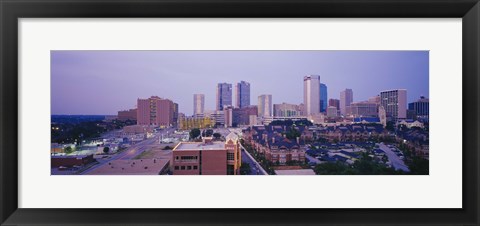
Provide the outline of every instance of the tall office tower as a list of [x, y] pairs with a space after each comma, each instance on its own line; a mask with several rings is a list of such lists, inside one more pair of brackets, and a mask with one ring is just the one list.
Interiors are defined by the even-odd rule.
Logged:
[[242, 82], [236, 84], [236, 104], [237, 108], [243, 108], [249, 106], [250, 106], [250, 83], [244, 81], [240, 81]]
[[267, 95], [263, 94], [265, 95], [260, 95], [258, 98], [258, 116], [263, 117], [269, 117], [273, 115], [272, 106], [272, 95]]
[[232, 84], [224, 83], [220, 83], [217, 85], [216, 102], [216, 110], [218, 110], [220, 111], [224, 109], [224, 106], [231, 106], [232, 104]]
[[137, 125], [145, 125], [162, 126], [166, 127], [174, 125], [174, 121], [175, 107], [173, 101], [166, 99], [161, 98], [157, 96], [153, 96], [147, 99], [137, 99]]
[[416, 116], [427, 117], [429, 116], [429, 99], [424, 97], [425, 96], [422, 96], [416, 101], [408, 104], [408, 109], [414, 112]]
[[381, 101], [381, 105], [385, 110], [387, 118], [388, 117], [395, 121], [398, 119], [405, 119], [406, 117], [407, 103], [406, 104], [407, 98], [407, 91], [404, 89], [398, 89], [394, 90], [382, 91], [380, 94]]
[[348, 108], [353, 101], [353, 93], [352, 89], [346, 89], [340, 92], [340, 112], [342, 115], [346, 115], [351, 113], [352, 112], [348, 112]]
[[233, 106], [225, 106], [223, 111], [224, 113], [224, 117], [225, 121], [224, 124], [226, 128], [228, 127], [232, 127], [233, 125]]
[[178, 125], [179, 113], [179, 107], [178, 103], [173, 103], [173, 123], [174, 125]]
[[204, 113], [205, 99], [205, 95], [203, 94], [194, 94], [194, 107], [193, 105], [194, 110], [193, 115], [199, 115]]
[[327, 106], [328, 106], [327, 99], [328, 101], [327, 86], [325, 84], [321, 83], [320, 84], [320, 112], [326, 112]]
[[306, 116], [314, 115], [319, 113], [320, 111], [320, 76], [316, 75], [310, 75], [304, 77], [304, 108]]

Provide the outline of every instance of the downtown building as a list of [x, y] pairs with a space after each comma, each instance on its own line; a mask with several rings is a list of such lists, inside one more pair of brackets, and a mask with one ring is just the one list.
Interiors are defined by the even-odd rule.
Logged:
[[273, 113], [272, 95], [271, 95], [263, 94], [265, 95], [260, 95], [258, 98], [258, 116], [261, 117], [270, 117], [274, 114]]
[[415, 119], [419, 118], [417, 119], [424, 121], [428, 121], [429, 117], [429, 99], [424, 97], [425, 96], [422, 96], [416, 101], [408, 104], [408, 108], [409, 112], [411, 115], [412, 116], [408, 118]]
[[254, 105], [250, 106], [246, 106], [242, 108], [234, 108], [232, 111], [233, 122], [231, 123], [235, 126], [242, 125], [249, 125], [256, 124], [258, 112], [258, 107]]
[[137, 110], [136, 108], [134, 109], [126, 110], [122, 111], [118, 111], [117, 118], [120, 121], [134, 120], [135, 122], [137, 119]]
[[216, 110], [221, 111], [223, 110], [225, 106], [232, 106], [232, 84], [224, 83], [219, 83], [218, 85], [217, 83], [216, 102]]
[[242, 82], [236, 84], [236, 107], [238, 108], [242, 108], [250, 106], [250, 83], [244, 81], [240, 81]]
[[175, 115], [175, 106], [174, 102], [168, 99], [164, 99], [157, 96], [153, 96], [147, 99], [137, 99], [137, 125], [148, 126], [153, 126], [168, 127], [173, 126], [176, 122], [174, 121]]
[[326, 116], [329, 118], [336, 118], [338, 115], [338, 111], [337, 107], [333, 106], [328, 106], [327, 109], [326, 114], [327, 112]]
[[280, 104], [273, 104], [273, 112], [275, 117], [294, 117], [301, 116], [301, 110], [299, 105], [284, 103]]
[[310, 76], [305, 76], [303, 80], [304, 82], [304, 110], [305, 116], [314, 115], [320, 113], [320, 76], [318, 75], [308, 75]]
[[378, 105], [374, 102], [367, 101], [363, 101], [361, 102], [353, 102], [350, 104], [350, 108], [351, 114], [353, 117], [374, 117], [378, 116]]
[[203, 114], [204, 113], [205, 99], [205, 95], [203, 94], [194, 94], [193, 99], [195, 100], [193, 101], [194, 105], [193, 107], [194, 111], [193, 114], [194, 116]]
[[392, 121], [396, 121], [400, 119], [406, 119], [407, 109], [407, 90], [403, 89], [394, 89], [396, 90], [392, 90], [382, 91], [380, 94], [380, 105], [384, 108], [386, 113], [386, 117]]
[[320, 112], [326, 112], [328, 105], [328, 97], [327, 86], [325, 84], [321, 83], [320, 84]]
[[340, 92], [340, 113], [345, 116], [349, 114], [351, 114], [350, 107], [350, 105], [353, 101], [353, 93], [352, 89], [346, 89]]
[[233, 133], [230, 134], [226, 136], [226, 141], [213, 141], [211, 137], [205, 137], [199, 142], [181, 142], [172, 150], [172, 165], [173, 175], [240, 175], [241, 159], [241, 152], [239, 138]]

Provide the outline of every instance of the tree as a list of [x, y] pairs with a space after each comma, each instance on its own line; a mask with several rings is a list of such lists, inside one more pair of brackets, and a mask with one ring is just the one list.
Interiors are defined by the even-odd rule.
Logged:
[[69, 146], [67, 146], [64, 150], [65, 153], [69, 154], [73, 152], [72, 148]]
[[286, 134], [286, 137], [291, 140], [293, 140], [300, 136], [301, 135], [299, 131], [292, 127]]
[[347, 164], [338, 161], [336, 162], [330, 162], [319, 164], [316, 165], [314, 169], [315, 173], [319, 175], [350, 175], [354, 174], [354, 173]]
[[190, 139], [194, 139], [198, 137], [199, 135], [200, 137], [201, 131], [197, 128], [195, 128], [191, 130], [189, 134], [190, 135]]
[[395, 130], [394, 126], [394, 122], [390, 121], [388, 122], [387, 123], [385, 128], [389, 131], [393, 131], [392, 132]]
[[221, 136], [221, 134], [219, 133], [214, 133], [213, 136], [215, 139], [219, 139]]
[[106, 155], [109, 151], [111, 149], [108, 147], [104, 147], [103, 151]]
[[242, 163], [240, 169], [240, 174], [243, 175], [249, 175], [251, 172], [251, 168], [249, 163], [243, 162]]
[[206, 135], [208, 137], [212, 136], [213, 134], [213, 130], [211, 129], [207, 129], [206, 132], [205, 136]]
[[408, 168], [410, 169], [410, 173], [416, 175], [428, 175], [429, 173], [429, 160], [419, 157], [416, 156], [412, 158], [412, 160], [411, 164], [408, 164]]

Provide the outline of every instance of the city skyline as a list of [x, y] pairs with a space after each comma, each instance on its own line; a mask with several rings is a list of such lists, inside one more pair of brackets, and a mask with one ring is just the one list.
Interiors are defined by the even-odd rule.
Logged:
[[[328, 87], [328, 99], [340, 99], [340, 91], [350, 87], [354, 93], [353, 102], [368, 100], [372, 96], [379, 95], [381, 91], [393, 89], [408, 89], [407, 103], [416, 101], [421, 96], [429, 97], [428, 80], [428, 51], [51, 51], [51, 66], [52, 114], [82, 114], [115, 115], [117, 111], [135, 108], [137, 97], [142, 99], [154, 96], [170, 99], [179, 105], [179, 111], [188, 115], [193, 111], [193, 94], [205, 94], [205, 110], [214, 110], [216, 102], [216, 88], [219, 83], [228, 83], [234, 85], [242, 81], [250, 82], [250, 105], [256, 105], [258, 95], [269, 94], [273, 96], [273, 104], [289, 103], [294, 104], [303, 103], [303, 76], [320, 75], [320, 81]], [[233, 96], [232, 105], [237, 101]], [[237, 91], [232, 87], [232, 94]]]

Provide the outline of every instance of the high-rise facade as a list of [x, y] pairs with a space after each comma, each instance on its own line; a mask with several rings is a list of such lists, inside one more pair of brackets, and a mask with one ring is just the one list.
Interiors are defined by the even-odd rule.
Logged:
[[350, 114], [349, 110], [350, 105], [353, 101], [353, 93], [352, 89], [346, 89], [340, 92], [340, 112], [343, 116], [344, 115]]
[[381, 91], [380, 96], [381, 105], [385, 109], [386, 115], [389, 118], [394, 121], [398, 119], [404, 119], [406, 118], [407, 110], [407, 91], [404, 89], [398, 89], [394, 90]]
[[425, 96], [421, 96], [417, 101], [410, 103], [409, 102], [408, 109], [414, 112], [416, 116], [427, 117], [429, 116], [429, 99], [424, 97]]
[[264, 94], [265, 95], [260, 95], [258, 98], [258, 116], [263, 117], [269, 117], [273, 115], [272, 104], [272, 95], [268, 95]]
[[243, 108], [249, 106], [250, 106], [250, 83], [244, 81], [240, 81], [242, 82], [236, 84], [236, 104], [237, 108]]
[[328, 102], [328, 97], [327, 86], [325, 84], [321, 83], [320, 84], [320, 112], [326, 112], [327, 107], [328, 105], [327, 100]]
[[175, 107], [173, 101], [166, 99], [161, 98], [157, 96], [153, 96], [147, 99], [137, 99], [137, 125], [165, 126], [164, 127], [172, 126], [174, 123]]
[[178, 103], [173, 103], [173, 123], [174, 125], [178, 125], [179, 115], [179, 107]]
[[193, 115], [199, 115], [204, 113], [205, 99], [205, 95], [203, 94], [194, 94], [194, 107], [193, 105], [194, 110]]
[[320, 111], [320, 76], [316, 75], [310, 75], [304, 77], [304, 112], [306, 116], [318, 114]]
[[220, 111], [224, 109], [224, 106], [232, 106], [232, 84], [224, 83], [220, 83], [217, 85], [216, 100], [216, 110], [218, 110]]

